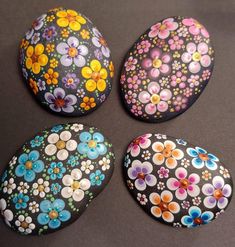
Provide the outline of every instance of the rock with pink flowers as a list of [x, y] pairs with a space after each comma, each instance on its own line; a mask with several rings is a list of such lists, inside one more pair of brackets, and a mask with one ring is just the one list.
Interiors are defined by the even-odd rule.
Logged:
[[174, 227], [186, 227], [190, 228], [206, 224], [217, 218], [226, 209], [230, 202], [232, 196], [233, 184], [229, 170], [222, 164], [219, 158], [205, 149], [193, 145], [182, 139], [178, 139], [160, 134], [145, 134], [134, 139], [128, 146], [124, 161], [124, 176], [125, 182], [132, 196], [145, 211], [156, 220]]
[[214, 51], [210, 40], [210, 36], [205, 27], [196, 20], [192, 18], [178, 16], [165, 19], [152, 26], [137, 40], [128, 53], [125, 60], [120, 80], [121, 88], [121, 92], [126, 107], [132, 116], [138, 119], [150, 122], [162, 122], [173, 118], [184, 112], [195, 102], [202, 92], [210, 79], [212, 73], [214, 61]]

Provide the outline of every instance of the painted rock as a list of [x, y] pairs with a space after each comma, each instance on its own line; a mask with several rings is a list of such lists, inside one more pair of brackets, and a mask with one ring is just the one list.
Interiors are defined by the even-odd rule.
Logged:
[[197, 226], [206, 224], [217, 218], [226, 208], [231, 200], [232, 194], [233, 183], [229, 172], [214, 154], [210, 153], [204, 149], [197, 146], [192, 145], [181, 139], [177, 139], [159, 134], [145, 134], [132, 141], [128, 147], [124, 163], [124, 175], [127, 186], [132, 196], [145, 211], [156, 220], [174, 227], [185, 227], [192, 228]]
[[47, 14], [42, 15], [34, 21], [31, 28], [22, 39], [20, 49], [20, 65], [22, 69], [23, 75], [33, 94], [40, 104], [52, 111], [61, 115], [72, 116], [80, 116], [91, 112], [98, 108], [106, 99], [111, 90], [112, 79], [114, 72], [114, 67], [110, 57], [110, 51], [105, 40], [102, 35], [89, 19], [76, 11], [62, 8], [51, 9]]
[[75, 123], [73, 124], [57, 125], [50, 129], [45, 130], [39, 133], [32, 139], [26, 142], [17, 152], [9, 163], [1, 178], [0, 195], [0, 209], [4, 219], [8, 226], [14, 230], [23, 234], [30, 234], [37, 235], [50, 233], [65, 227], [75, 221], [84, 211], [89, 204], [105, 187], [109, 181], [112, 175], [114, 166], [114, 154], [112, 150], [112, 146], [100, 131], [93, 127], [88, 127]]
[[205, 27], [193, 18], [175, 17], [171, 17], [163, 20], [154, 25], [143, 34], [135, 43], [128, 53], [125, 60], [120, 81], [122, 97], [125, 105], [130, 114], [138, 119], [150, 122], [162, 122], [174, 118], [188, 109], [196, 100], [203, 91], [209, 80], [212, 72], [214, 61], [214, 52], [209, 35]]

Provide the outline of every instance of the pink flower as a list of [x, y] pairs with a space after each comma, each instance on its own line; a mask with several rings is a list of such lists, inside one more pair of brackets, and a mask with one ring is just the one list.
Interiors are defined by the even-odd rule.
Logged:
[[192, 88], [187, 87], [187, 88], [184, 89], [183, 93], [188, 99], [191, 95], [192, 96], [193, 91]]
[[208, 70], [204, 70], [206, 71], [203, 71], [202, 75], [202, 79], [205, 81], [209, 79], [211, 74], [212, 73]]
[[169, 45], [170, 45], [170, 49], [173, 50], [180, 50], [184, 42], [184, 41], [177, 36], [174, 36], [173, 38], [168, 41]]
[[137, 77], [139, 76], [134, 75], [133, 77], [129, 77], [127, 80], [128, 86], [129, 89], [134, 88], [132, 89], [137, 89], [139, 84], [141, 83], [141, 80]]
[[146, 79], [147, 74], [145, 70], [139, 70], [138, 77], [141, 79]]
[[141, 41], [141, 42], [137, 44], [137, 48], [138, 54], [146, 53], [150, 50], [149, 49], [151, 46], [150, 42], [148, 40], [145, 40]]
[[182, 22], [185, 26], [189, 26], [189, 32], [194, 35], [199, 35], [201, 33], [204, 37], [209, 38], [209, 34], [208, 32], [202, 24], [201, 24], [196, 20], [192, 18], [187, 18], [182, 21]]
[[188, 78], [184, 75], [183, 75], [181, 71], [178, 71], [176, 74], [171, 76], [171, 86], [176, 87], [178, 84], [180, 89], [185, 88], [186, 84], [185, 86], [185, 83], [187, 79]]
[[169, 178], [167, 181], [167, 187], [171, 190], [175, 190], [175, 195], [177, 199], [181, 200], [185, 200], [187, 197], [187, 195], [194, 197], [198, 196], [200, 192], [200, 189], [198, 185], [197, 185], [200, 181], [200, 176], [195, 173], [193, 173], [188, 176], [188, 173], [186, 169], [181, 167], [176, 169], [175, 174], [176, 178]]
[[171, 58], [170, 54], [166, 53], [162, 53], [161, 49], [155, 48], [150, 51], [150, 58], [145, 58], [142, 62], [142, 67], [148, 71], [149, 75], [151, 78], [155, 78], [159, 77], [160, 73], [164, 75], [168, 74], [170, 71], [170, 66], [168, 65], [171, 60]]
[[188, 80], [189, 86], [192, 88], [199, 85], [199, 75], [191, 75], [189, 79]]
[[126, 61], [124, 65], [125, 65], [126, 69], [126, 71], [135, 70], [136, 66], [135, 66], [137, 63], [137, 59], [136, 59], [131, 56], [132, 57], [129, 57], [127, 61]]
[[173, 18], [169, 18], [164, 20], [163, 21], [156, 24], [152, 26], [150, 31], [148, 35], [151, 38], [158, 36], [160, 39], [164, 39], [168, 37], [170, 33], [170, 31], [176, 30], [178, 27], [178, 23], [173, 21], [175, 20]]
[[138, 99], [139, 99], [141, 103], [146, 104], [145, 109], [146, 113], [151, 115], [155, 113], [158, 109], [159, 112], [163, 112], [167, 111], [168, 107], [168, 103], [165, 101], [168, 101], [172, 96], [171, 90], [165, 89], [160, 92], [160, 87], [158, 83], [156, 82], [150, 82], [148, 86], [148, 91], [143, 91], [139, 93]]
[[131, 111], [135, 116], [139, 116], [143, 114], [141, 106], [132, 105]]
[[186, 98], [182, 98], [182, 96], [177, 96], [173, 103], [174, 107], [175, 105], [175, 110], [178, 111], [182, 110], [180, 109], [185, 109], [187, 106], [188, 99]]
[[197, 73], [200, 71], [201, 67], [209, 67], [211, 64], [211, 59], [209, 55], [208, 54], [208, 45], [204, 42], [200, 43], [197, 45], [194, 43], [191, 42], [187, 44], [186, 48], [187, 52], [184, 52], [181, 57], [182, 61], [185, 63], [189, 64], [188, 68], [191, 73]]
[[125, 83], [126, 79], [126, 78], [125, 74], [122, 74], [120, 79], [120, 83], [123, 84]]
[[128, 104], [132, 104], [131, 103], [133, 104], [137, 102], [136, 101], [137, 94], [130, 90], [126, 93], [128, 94], [125, 94], [125, 98]]
[[162, 167], [158, 170], [159, 178], [168, 178], [169, 176], [169, 169], [167, 169], [163, 167]]
[[151, 134], [147, 134], [140, 136], [135, 139], [135, 140], [131, 142], [128, 148], [127, 152], [130, 152], [133, 157], [135, 157], [139, 155], [141, 147], [143, 149], [144, 149], [148, 148], [151, 144], [151, 141], [148, 139], [153, 135]]

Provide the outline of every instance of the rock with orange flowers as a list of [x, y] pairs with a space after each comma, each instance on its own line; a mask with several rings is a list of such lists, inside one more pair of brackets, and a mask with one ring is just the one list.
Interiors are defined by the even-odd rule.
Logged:
[[215, 155], [200, 147], [192, 145], [181, 139], [177, 139], [161, 134], [146, 134], [136, 138], [129, 144], [124, 162], [124, 179], [131, 194], [140, 206], [151, 216], [156, 220], [174, 227], [185, 227], [192, 228], [197, 226], [206, 224], [217, 218], [227, 207], [232, 197], [233, 183], [229, 172]]
[[72, 116], [79, 116], [87, 114], [98, 108], [107, 98], [111, 90], [112, 78], [114, 74], [114, 67], [110, 55], [110, 51], [105, 40], [102, 35], [89, 19], [78, 12], [70, 9], [59, 8], [50, 10], [47, 14], [43, 14], [34, 21], [31, 28], [25, 35], [21, 42], [20, 49], [20, 65], [25, 79], [35, 97], [43, 106], [52, 111], [61, 115]]
[[121, 76], [120, 85], [124, 103], [128, 111], [131, 115], [140, 120], [151, 122], [162, 122], [173, 118], [184, 112], [195, 102], [202, 92], [210, 79], [212, 73], [214, 61], [214, 51], [211, 43], [209, 34], [204, 26], [194, 19], [177, 16], [171, 18], [167, 18], [150, 27], [134, 44], [128, 53], [125, 60]]
[[54, 232], [65, 227], [73, 222], [83, 213], [90, 203], [107, 185], [112, 175], [114, 167], [114, 154], [112, 149], [112, 145], [98, 129], [75, 123], [71, 124], [57, 125], [51, 128], [38, 133], [30, 140], [23, 144], [13, 157], [8, 166], [3, 173], [0, 179], [0, 211], [6, 224], [12, 229], [24, 235], [39, 235]]

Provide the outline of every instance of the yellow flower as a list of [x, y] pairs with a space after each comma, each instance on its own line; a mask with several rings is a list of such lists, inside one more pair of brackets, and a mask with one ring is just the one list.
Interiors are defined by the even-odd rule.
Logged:
[[38, 87], [36, 81], [35, 81], [31, 78], [30, 77], [29, 84], [29, 85], [34, 93], [35, 94], [37, 94], [38, 90], [39, 92]]
[[26, 68], [28, 69], [32, 69], [32, 70], [34, 74], [38, 74], [40, 71], [42, 66], [44, 66], [48, 63], [48, 59], [47, 55], [43, 54], [44, 50], [44, 46], [42, 44], [38, 44], [34, 47], [30, 45], [27, 49], [26, 52], [27, 59], [26, 57]]
[[29, 45], [29, 41], [25, 40], [27, 39], [22, 39], [20, 47], [21, 48], [27, 49], [28, 45]]
[[57, 21], [58, 26], [62, 27], [66, 27], [69, 26], [73, 31], [77, 31], [80, 30], [81, 26], [81, 24], [85, 24], [86, 22], [87, 21], [76, 12], [77, 11], [71, 10], [64, 10], [57, 12], [56, 16], [60, 18]]
[[107, 70], [104, 68], [102, 68], [100, 62], [97, 60], [92, 60], [90, 64], [90, 67], [84, 67], [81, 72], [82, 76], [86, 79], [88, 79], [86, 82], [85, 86], [87, 90], [87, 91], [92, 92], [96, 90], [96, 87], [99, 91], [103, 92], [106, 88], [106, 83], [105, 79], [107, 78]]
[[46, 83], [49, 85], [52, 84], [56, 85], [58, 83], [58, 79], [57, 78], [59, 77], [59, 73], [58, 72], [54, 72], [54, 70], [50, 68], [49, 68], [47, 72], [47, 73], [44, 74], [44, 78], [46, 79]]
[[49, 15], [51, 16], [47, 16], [46, 20], [47, 18], [47, 22], [52, 22], [55, 18], [55, 16], [53, 15]]
[[93, 109], [96, 105], [95, 100], [93, 97], [90, 98], [86, 96], [84, 98], [83, 96], [83, 101], [80, 105], [81, 108], [85, 108], [83, 109], [87, 111], [90, 110], [92, 107]]
[[50, 60], [50, 67], [52, 68], [56, 68], [58, 65], [58, 61], [54, 58]]
[[84, 29], [80, 32], [80, 36], [81, 35], [83, 39], [90, 39], [90, 35], [89, 31], [88, 31]]
[[109, 65], [110, 75], [111, 79], [114, 75], [114, 66], [112, 60]]
[[53, 44], [47, 44], [46, 47], [46, 51], [49, 53], [53, 52], [55, 48], [55, 45]]
[[67, 38], [69, 35], [69, 31], [65, 28], [61, 30], [61, 33], [62, 37]]

